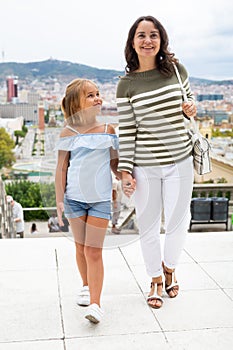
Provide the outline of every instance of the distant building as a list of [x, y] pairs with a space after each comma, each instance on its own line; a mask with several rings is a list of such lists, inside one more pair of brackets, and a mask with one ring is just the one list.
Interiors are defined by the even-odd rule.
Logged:
[[221, 125], [222, 121], [222, 120], [226, 120], [230, 121], [231, 112], [230, 114], [229, 112], [222, 110], [214, 110], [216, 109], [209, 110], [207, 109], [203, 111], [198, 109], [198, 110], [197, 114], [199, 118], [204, 118], [209, 117], [214, 120], [214, 125]]
[[0, 118], [0, 127], [6, 128], [5, 129], [9, 134], [12, 138], [13, 140], [14, 135], [14, 131], [17, 130], [22, 130], [23, 122], [24, 122], [23, 117], [18, 117], [13, 119], [11, 118]]
[[38, 118], [38, 127], [40, 130], [44, 130], [45, 126], [44, 110], [44, 105], [42, 101], [38, 104], [38, 111], [39, 115]]
[[37, 104], [40, 99], [40, 95], [38, 93], [34, 92], [28, 92], [27, 96], [27, 100], [28, 104], [35, 104], [33, 105]]
[[10, 103], [6, 104], [0, 104], [0, 117], [3, 118], [12, 118], [23, 117], [26, 123], [27, 122], [36, 125], [38, 124], [38, 119], [39, 113], [38, 108], [38, 104], [30, 105], [32, 104], [24, 103], [18, 103], [16, 104]]
[[0, 104], [0, 118], [6, 118], [13, 119], [23, 117], [24, 121], [28, 124], [38, 125], [39, 122], [42, 129], [44, 128], [44, 124], [42, 116], [45, 111], [41, 109], [40, 100], [40, 95], [32, 90], [27, 93], [27, 100], [24, 95], [25, 102], [20, 102], [18, 96], [18, 76], [8, 76], [6, 80], [7, 86], [7, 103]]
[[196, 98], [198, 102], [207, 100], [212, 101], [223, 100], [224, 96], [223, 94], [198, 94]]
[[211, 120], [204, 120], [201, 124], [199, 128], [201, 134], [206, 138], [210, 140], [212, 137], [212, 125], [213, 121]]
[[13, 103], [17, 102], [18, 94], [18, 77], [16, 76], [8, 76], [6, 81], [7, 85], [7, 102]]

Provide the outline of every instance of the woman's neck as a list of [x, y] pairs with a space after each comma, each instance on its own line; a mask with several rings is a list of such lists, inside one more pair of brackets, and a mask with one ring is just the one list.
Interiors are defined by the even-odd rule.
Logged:
[[152, 59], [148, 60], [139, 60], [139, 69], [138, 67], [137, 72], [142, 72], [152, 70], [156, 68], [155, 58], [153, 56], [153, 61]]

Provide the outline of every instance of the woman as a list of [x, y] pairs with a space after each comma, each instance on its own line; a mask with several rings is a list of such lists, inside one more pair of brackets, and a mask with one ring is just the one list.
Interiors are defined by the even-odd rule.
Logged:
[[[165, 29], [157, 19], [151, 16], [145, 16], [137, 19], [130, 29], [125, 47], [126, 69], [126, 75], [119, 81], [117, 89], [117, 103], [119, 115], [119, 132], [120, 152], [118, 170], [122, 171], [122, 183], [124, 193], [128, 196], [135, 192], [135, 204], [137, 221], [140, 233], [141, 246], [147, 272], [152, 279], [150, 292], [147, 299], [148, 305], [154, 308], [159, 308], [163, 305], [162, 293], [163, 287], [162, 276], [164, 272], [165, 280], [165, 289], [170, 298], [177, 297], [179, 287], [176, 280], [175, 271], [184, 243], [190, 219], [190, 202], [192, 193], [193, 177], [192, 147], [185, 128], [183, 114], [188, 117], [195, 116], [196, 110], [193, 95], [190, 89], [187, 71], [168, 49], [168, 37]], [[166, 233], [164, 247], [164, 256], [162, 257], [160, 238], [161, 213], [163, 208]], [[183, 103], [181, 90], [174, 69], [176, 64], [188, 97], [188, 102]]]

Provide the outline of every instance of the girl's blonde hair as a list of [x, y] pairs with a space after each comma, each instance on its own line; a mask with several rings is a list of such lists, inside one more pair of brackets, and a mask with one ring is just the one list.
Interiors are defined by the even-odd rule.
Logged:
[[85, 87], [87, 83], [92, 83], [95, 87], [96, 85], [93, 81], [86, 79], [81, 79], [79, 78], [72, 81], [67, 85], [65, 95], [63, 99], [62, 100], [61, 106], [64, 114], [65, 119], [68, 119], [74, 117], [78, 117], [81, 110], [81, 98], [84, 96], [85, 92]]

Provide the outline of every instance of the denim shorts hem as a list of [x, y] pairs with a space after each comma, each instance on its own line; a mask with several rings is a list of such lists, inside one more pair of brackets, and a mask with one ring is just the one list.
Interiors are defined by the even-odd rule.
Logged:
[[69, 219], [76, 218], [83, 216], [87, 216], [86, 215], [104, 219], [109, 220], [111, 219], [111, 200], [107, 201], [91, 203], [86, 203], [70, 199], [64, 198], [64, 212], [65, 216]]
[[[65, 212], [65, 217], [68, 219], [78, 218], [79, 217], [84, 216], [87, 214], [84, 212], [78, 212], [76, 213], [72, 213], [66, 214]], [[98, 214], [97, 213], [93, 214], [89, 214], [89, 216], [93, 216], [93, 217], [105, 219], [109, 220], [111, 219], [111, 215], [106, 214], [102, 213]]]
[[99, 214], [95, 213], [96, 214], [91, 215], [93, 214], [89, 214], [89, 216], [96, 217], [96, 218], [100, 218], [110, 220], [111, 219], [111, 215], [106, 214], [102, 213]]
[[75, 218], [83, 216], [87, 215], [86, 214], [85, 212], [78, 212], [66, 213], [65, 211], [64, 215], [65, 213], [65, 217], [69, 219], [69, 218], [72, 219], [70, 218]]

